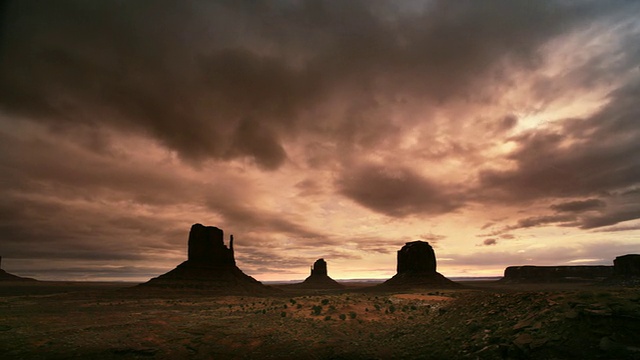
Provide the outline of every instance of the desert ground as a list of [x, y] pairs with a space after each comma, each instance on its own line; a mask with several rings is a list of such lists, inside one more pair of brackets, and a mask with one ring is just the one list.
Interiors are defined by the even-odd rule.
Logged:
[[509, 285], [486, 282], [463, 282], [464, 287], [457, 289], [410, 289], [394, 291], [381, 291], [360, 285], [337, 291], [288, 290], [284, 287], [272, 296], [216, 295], [201, 292], [142, 290], [126, 283], [59, 283], [49, 282], [0, 284], [0, 359], [640, 359], [640, 292], [638, 288], [609, 287], [590, 284], [529, 284]]

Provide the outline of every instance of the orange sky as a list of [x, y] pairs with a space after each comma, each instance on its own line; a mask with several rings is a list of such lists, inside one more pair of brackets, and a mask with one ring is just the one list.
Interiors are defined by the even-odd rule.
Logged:
[[304, 279], [316, 258], [325, 258], [333, 278], [387, 278], [395, 274], [395, 252], [406, 242], [423, 238], [435, 247], [439, 271], [447, 276], [499, 276], [508, 265], [612, 264], [614, 256], [640, 252], [640, 111], [636, 103], [640, 95], [639, 2], [496, 1], [489, 4], [471, 1], [342, 1], [258, 2], [164, 1], [151, 7], [142, 3], [64, 1], [49, 3], [14, 1], [6, 5], [0, 42], [0, 251], [5, 271], [41, 279], [144, 281], [165, 272], [185, 260], [188, 231], [193, 223], [217, 226], [235, 237], [237, 265], [258, 280]]

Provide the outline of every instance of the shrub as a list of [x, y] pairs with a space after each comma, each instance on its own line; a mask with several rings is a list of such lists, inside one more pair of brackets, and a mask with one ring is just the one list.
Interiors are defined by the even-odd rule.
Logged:
[[320, 315], [322, 310], [322, 306], [316, 305], [312, 307], [312, 314], [315, 315]]
[[331, 320], [331, 316], [330, 315], [326, 315], [328, 316], [325, 316], [324, 320], [327, 321]]
[[394, 305], [390, 305], [388, 308], [389, 313], [394, 313], [396, 309]]
[[352, 319], [354, 319], [358, 316], [357, 315], [354, 311], [350, 311], [349, 313], [349, 317]]
[[326, 305], [330, 302], [329, 301], [328, 299], [324, 299], [321, 301], [322, 305]]
[[339, 317], [341, 320], [346, 320], [347, 316], [344, 314], [340, 314]]
[[281, 311], [281, 317], [286, 317], [287, 313], [283, 311], [282, 313]]

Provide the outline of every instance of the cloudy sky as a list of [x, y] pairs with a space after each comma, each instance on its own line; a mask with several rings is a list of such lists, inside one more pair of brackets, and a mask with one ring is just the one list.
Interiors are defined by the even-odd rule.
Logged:
[[439, 271], [447, 276], [501, 275], [506, 265], [611, 264], [614, 256], [640, 252], [640, 1], [603, 1], [223, 1], [33, 1], [2, 2], [0, 28], [0, 251], [5, 271], [41, 279], [143, 281], [170, 270], [186, 258], [187, 235], [193, 222], [217, 226], [235, 237], [237, 262], [242, 270], [260, 280], [304, 279], [313, 260], [324, 256], [333, 278], [388, 278], [395, 273], [396, 252], [405, 242], [423, 238], [435, 247]]

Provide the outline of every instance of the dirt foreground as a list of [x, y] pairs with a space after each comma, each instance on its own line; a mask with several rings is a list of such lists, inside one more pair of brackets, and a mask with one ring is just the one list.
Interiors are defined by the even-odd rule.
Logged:
[[490, 283], [466, 284], [474, 286], [456, 290], [417, 289], [398, 292], [372, 292], [357, 288], [340, 291], [283, 293], [272, 297], [240, 296], [214, 296], [201, 293], [167, 292], [148, 293], [124, 288], [123, 284], [56, 286], [44, 283], [17, 286], [0, 285], [0, 359], [640, 359], [640, 289], [587, 286], [531, 285], [512, 287]]

